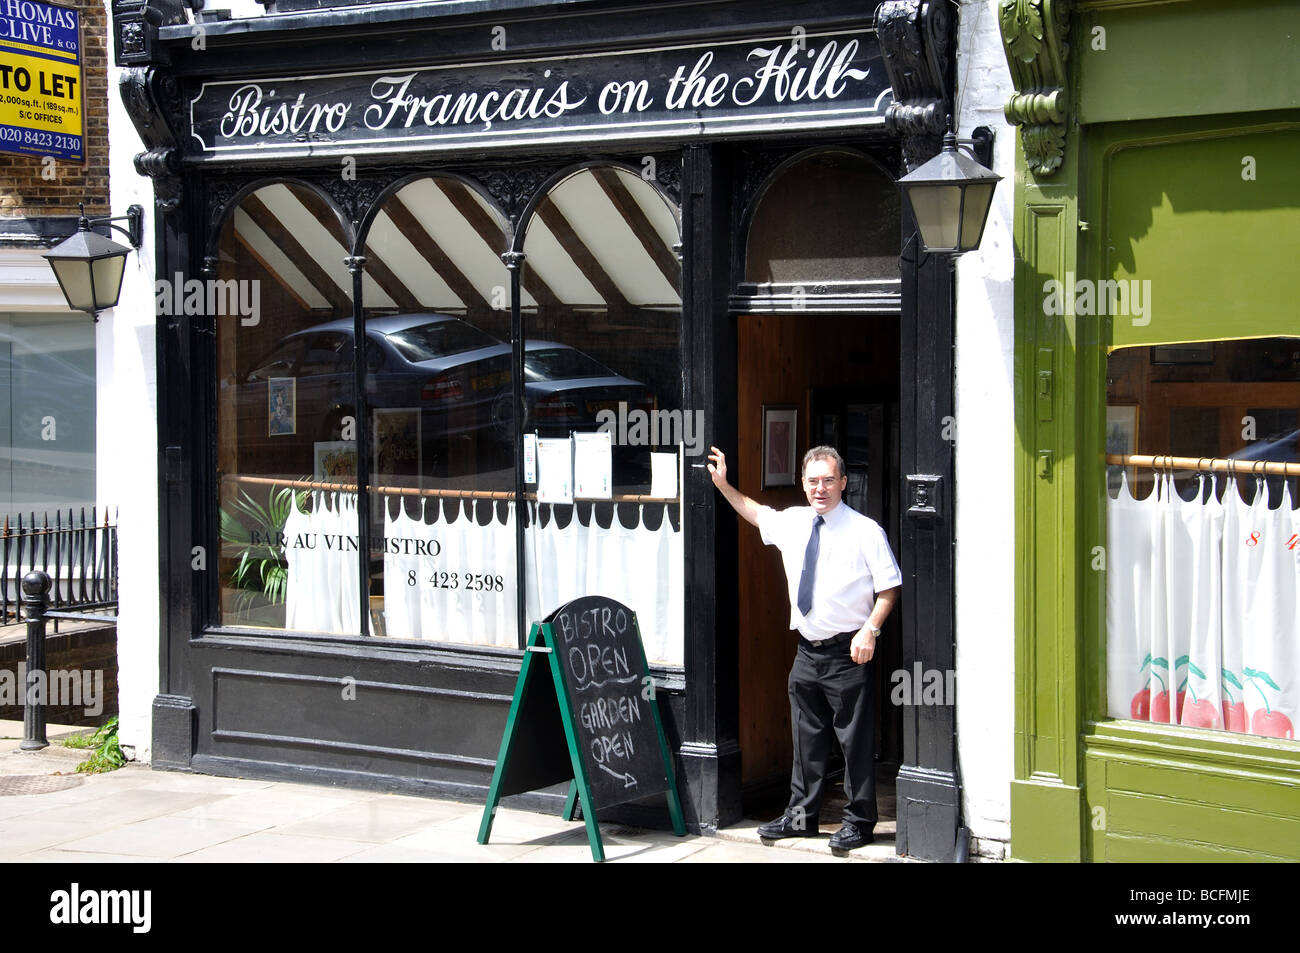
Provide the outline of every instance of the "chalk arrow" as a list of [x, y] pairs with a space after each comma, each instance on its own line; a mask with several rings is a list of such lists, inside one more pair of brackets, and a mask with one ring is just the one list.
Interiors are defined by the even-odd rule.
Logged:
[[636, 786], [638, 782], [630, 773], [624, 774], [617, 773], [603, 764], [598, 765], [607, 773], [616, 778], [623, 780], [625, 789]]

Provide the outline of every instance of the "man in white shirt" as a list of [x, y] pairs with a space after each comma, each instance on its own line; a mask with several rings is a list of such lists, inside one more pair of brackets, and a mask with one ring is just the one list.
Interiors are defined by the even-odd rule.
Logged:
[[803, 486], [810, 506], [776, 511], [749, 498], [728, 483], [725, 455], [712, 446], [708, 469], [715, 485], [741, 517], [758, 528], [764, 543], [780, 549], [789, 587], [791, 628], [799, 631], [799, 645], [789, 678], [794, 754], [789, 805], [781, 817], [757, 828], [763, 839], [816, 835], [832, 736], [837, 737], [845, 758], [844, 786], [848, 800], [840, 830], [829, 839], [832, 851], [849, 850], [871, 843], [877, 817], [874, 770], [875, 714], [875, 677], [871, 662], [880, 629], [897, 600], [902, 576], [880, 525], [841, 502], [847, 479], [842, 458], [834, 448], [823, 446], [811, 448], [803, 459]]

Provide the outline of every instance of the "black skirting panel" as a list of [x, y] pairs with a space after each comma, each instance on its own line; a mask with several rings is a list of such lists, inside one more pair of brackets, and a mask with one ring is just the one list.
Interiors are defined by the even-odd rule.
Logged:
[[[197, 672], [194, 699], [159, 696], [155, 703], [155, 724], [175, 725], [155, 759], [157, 767], [395, 791], [481, 802], [486, 798], [514, 691], [519, 662], [517, 657], [449, 656], [395, 651], [356, 653], [335, 645], [314, 646], [299, 639], [242, 641], [225, 636], [197, 640], [190, 645]], [[699, 799], [701, 785], [687, 779], [709, 774], [700, 765], [716, 759], [685, 752], [676, 759], [680, 792], [692, 827], [710, 827], [715, 808]], [[665, 827], [670, 823], [662, 795], [642, 805], [630, 804], [609, 811], [609, 819]], [[685, 698], [680, 691], [661, 690], [657, 695], [670, 747], [679, 750]], [[512, 799], [511, 803], [537, 810], [559, 810], [567, 790], [564, 785]], [[178, 755], [188, 723], [193, 723], [193, 755], [188, 760]]]

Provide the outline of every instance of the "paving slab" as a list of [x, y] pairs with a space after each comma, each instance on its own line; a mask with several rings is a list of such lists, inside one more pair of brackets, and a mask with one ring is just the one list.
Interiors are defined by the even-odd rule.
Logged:
[[63, 844], [69, 850], [92, 853], [98, 852], [141, 856], [161, 860], [175, 859], [198, 850], [253, 833], [261, 828], [255, 824], [224, 820], [202, 820], [191, 817], [185, 818], [163, 816], [135, 822]]
[[330, 863], [339, 861], [374, 846], [367, 842], [333, 838], [295, 836], [271, 831], [260, 831], [197, 850], [177, 858], [178, 863]]
[[276, 832], [285, 834], [337, 838], [367, 842], [372, 844], [385, 843], [417, 831], [437, 822], [462, 816], [461, 805], [430, 801], [421, 804], [397, 803], [381, 798], [376, 798], [325, 812], [304, 820], [278, 827]]
[[24, 854], [84, 838], [87, 832], [87, 825], [82, 818], [59, 821], [44, 820], [27, 816], [19, 816], [0, 821], [0, 860], [20, 859]]
[[778, 847], [754, 847], [732, 842], [721, 842], [715, 846], [695, 853], [682, 858], [681, 863], [743, 863], [747, 864], [764, 863], [844, 863], [841, 859], [834, 857], [828, 852], [823, 855], [788, 850]]
[[91, 830], [99, 830], [126, 825], [151, 818], [161, 817], [222, 799], [225, 795], [200, 791], [182, 792], [159, 790], [147, 787], [133, 787], [110, 793], [92, 782], [82, 787], [47, 797], [67, 797], [60, 805], [22, 816], [48, 821], [88, 822]]
[[277, 784], [267, 788], [220, 796], [187, 810], [177, 811], [178, 816], [187, 817], [191, 816], [216, 819], [239, 820], [258, 823], [266, 827], [275, 827], [299, 822], [338, 810], [348, 803], [328, 794], [322, 794], [312, 787], [289, 784]]
[[475, 836], [466, 836], [464, 830], [439, 824], [429, 826], [418, 832], [392, 841], [392, 846], [437, 854], [443, 860], [454, 862], [506, 862], [515, 861], [532, 852], [568, 843], [576, 837], [586, 837], [582, 832], [550, 832], [530, 837], [507, 837], [498, 839], [495, 834], [487, 844], [477, 844]]

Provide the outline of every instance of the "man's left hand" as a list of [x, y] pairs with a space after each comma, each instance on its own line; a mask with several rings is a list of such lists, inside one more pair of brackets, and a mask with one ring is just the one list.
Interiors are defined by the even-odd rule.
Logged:
[[856, 663], [863, 664], [870, 661], [874, 654], [876, 638], [869, 630], [864, 630], [855, 635], [851, 643], [850, 652], [852, 660]]

